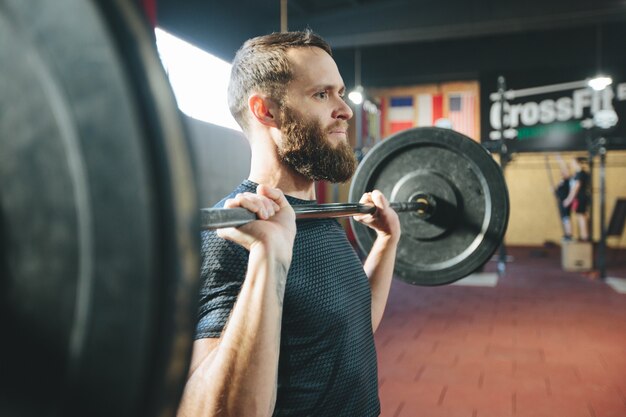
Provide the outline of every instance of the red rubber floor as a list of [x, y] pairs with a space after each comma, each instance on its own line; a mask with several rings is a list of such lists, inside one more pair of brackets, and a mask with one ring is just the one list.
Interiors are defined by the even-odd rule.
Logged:
[[[508, 250], [513, 259], [495, 287], [444, 286], [440, 287], [416, 287], [394, 280], [385, 316], [375, 336], [379, 361], [380, 397], [383, 417], [626, 417], [626, 294], [618, 293], [603, 281], [589, 278], [580, 273], [562, 271], [558, 249], [513, 248]], [[626, 278], [626, 252], [609, 251], [608, 276]], [[484, 272], [495, 272], [496, 264], [490, 261]]]

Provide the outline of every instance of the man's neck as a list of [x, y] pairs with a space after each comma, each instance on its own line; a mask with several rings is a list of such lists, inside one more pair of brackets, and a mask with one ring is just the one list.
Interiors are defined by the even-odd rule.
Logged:
[[256, 183], [261, 184], [280, 189], [285, 194], [297, 198], [305, 200], [315, 200], [316, 196], [315, 191], [315, 182], [306, 178], [289, 167], [280, 162], [275, 146], [268, 146], [268, 142], [258, 141], [251, 141], [251, 164], [250, 173], [248, 179]]

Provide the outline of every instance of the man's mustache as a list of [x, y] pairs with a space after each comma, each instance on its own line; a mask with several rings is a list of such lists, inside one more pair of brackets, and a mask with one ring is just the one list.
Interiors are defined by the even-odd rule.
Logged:
[[327, 129], [327, 131], [340, 130], [345, 130], [347, 133], [349, 126], [349, 125], [347, 122], [344, 121], [334, 124]]

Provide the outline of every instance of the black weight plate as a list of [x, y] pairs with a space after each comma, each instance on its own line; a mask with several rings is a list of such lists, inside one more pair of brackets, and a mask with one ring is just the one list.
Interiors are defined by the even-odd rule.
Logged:
[[[440, 285], [450, 283], [469, 275], [483, 265], [500, 245], [507, 227], [509, 212], [508, 192], [501, 169], [485, 149], [473, 140], [453, 130], [437, 128], [416, 128], [401, 132], [383, 141], [370, 150], [359, 166], [353, 179], [350, 191], [350, 201], [358, 201], [363, 193], [376, 189], [380, 190], [390, 201], [411, 201], [417, 194], [426, 193], [435, 198], [436, 205], [434, 214], [427, 219], [422, 219], [412, 213], [400, 213], [402, 236], [399, 244], [394, 273], [403, 281], [417, 285]], [[373, 231], [352, 220], [357, 241], [361, 249], [367, 254], [371, 248], [376, 235]]]
[[0, 416], [128, 416], [173, 415], [184, 382], [192, 338], [198, 271], [198, 219], [193, 176], [185, 132], [150, 33], [130, 1], [119, 0], [105, 1], [69, 0], [5, 0], [0, 3], [0, 324], [4, 332], [0, 349]]

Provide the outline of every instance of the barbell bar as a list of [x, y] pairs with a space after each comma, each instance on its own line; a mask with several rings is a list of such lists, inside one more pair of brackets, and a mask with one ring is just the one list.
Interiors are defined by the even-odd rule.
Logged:
[[[357, 203], [328, 203], [324, 204], [315, 204], [297, 205], [293, 206], [294, 211], [297, 219], [326, 218], [336, 218], [352, 216], [362, 214], [373, 214], [376, 210], [375, 206]], [[201, 210], [201, 228], [204, 230], [210, 230], [228, 227], [238, 227], [258, 219], [256, 214], [244, 208], [206, 208]], [[428, 218], [433, 211], [435, 207], [434, 199], [424, 194], [415, 201], [409, 202], [390, 202], [390, 207], [397, 212], [401, 213], [405, 212], [409, 212], [424, 219]]]

